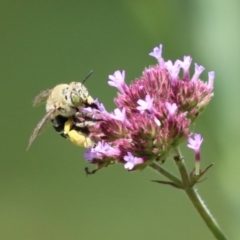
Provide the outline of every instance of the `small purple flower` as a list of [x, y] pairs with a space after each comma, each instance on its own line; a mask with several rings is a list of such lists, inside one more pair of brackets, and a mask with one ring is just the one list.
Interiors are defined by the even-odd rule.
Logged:
[[134, 157], [129, 151], [127, 154], [127, 155], [124, 156], [124, 160], [127, 162], [124, 164], [124, 168], [130, 170], [132, 170], [136, 165], [141, 164], [145, 161], [141, 158]]
[[119, 155], [120, 154], [119, 150], [112, 147], [107, 143], [103, 141], [99, 142], [98, 142], [96, 146], [91, 148], [88, 148], [84, 154], [84, 157], [90, 162], [91, 162], [95, 159], [102, 159], [106, 157], [115, 157]]
[[87, 161], [92, 162], [94, 158], [95, 159], [96, 158], [100, 159], [101, 157], [101, 155], [98, 151], [98, 149], [92, 148], [87, 148], [86, 151], [83, 156], [84, 156], [85, 159], [87, 159]]
[[149, 55], [154, 57], [158, 60], [159, 64], [160, 67], [163, 68], [164, 68], [164, 61], [162, 57], [162, 44], [160, 44], [159, 47], [155, 47], [153, 50], [153, 52], [149, 53]]
[[202, 66], [195, 63], [195, 72], [191, 80], [191, 81], [195, 81], [198, 80], [198, 79], [200, 75], [204, 70], [205, 68]]
[[86, 114], [91, 113], [93, 112], [93, 108], [91, 107], [84, 107], [86, 108], [82, 108], [82, 113]]
[[213, 89], [215, 75], [216, 74], [212, 71], [208, 73], [208, 84], [207, 84], [210, 89]]
[[106, 112], [105, 106], [101, 103], [100, 103], [98, 99], [95, 99], [94, 101], [94, 105], [95, 103], [97, 107], [100, 112]]
[[192, 60], [193, 59], [189, 56], [184, 56], [183, 61], [179, 61], [179, 63], [181, 67], [183, 70], [183, 79], [186, 80], [184, 79], [189, 79], [189, 70]]
[[125, 71], [122, 71], [122, 73], [118, 70], [119, 71], [115, 71], [113, 75], [109, 75], [109, 79], [108, 84], [111, 86], [113, 86], [117, 88], [120, 92], [124, 93], [128, 88], [126, 84], [125, 83]]
[[171, 78], [171, 82], [172, 86], [175, 86], [178, 78], [178, 75], [180, 71], [180, 67], [179, 60], [175, 61], [174, 65], [170, 60], [166, 62], [165, 65], [165, 66], [168, 71]]
[[176, 112], [178, 107], [177, 107], [176, 103], [172, 103], [172, 104], [168, 102], [166, 102], [166, 104], [165, 104], [167, 109], [169, 113], [169, 117], [172, 117]]
[[117, 108], [113, 111], [115, 112], [108, 115], [113, 119], [118, 120], [124, 123], [125, 122], [127, 121], [126, 114], [126, 110], [124, 107], [121, 111], [119, 108]]
[[91, 121], [91, 119], [97, 119], [98, 121], [98, 116], [100, 116], [100, 120], [103, 115], [107, 115], [108, 113], [105, 108], [103, 104], [98, 101], [98, 99], [96, 99], [92, 102], [94, 103], [89, 104], [89, 106], [85, 107], [80, 107], [78, 113], [77, 112], [78, 118], [84, 120], [84, 118]]
[[200, 148], [203, 141], [203, 139], [201, 135], [199, 134], [194, 134], [193, 138], [188, 138], [188, 142], [187, 146], [192, 149], [194, 150], [195, 154], [195, 174], [198, 175], [199, 175], [200, 171]]
[[140, 105], [137, 108], [140, 112], [142, 114], [146, 111], [147, 111], [151, 112], [153, 109], [153, 98], [152, 98], [147, 94], [145, 98], [145, 100], [140, 99], [136, 102]]

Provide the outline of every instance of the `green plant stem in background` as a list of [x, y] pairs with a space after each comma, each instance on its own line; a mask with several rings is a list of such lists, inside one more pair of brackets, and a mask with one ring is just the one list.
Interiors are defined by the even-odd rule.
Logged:
[[[216, 239], [221, 240], [227, 240], [227, 238], [224, 234], [214, 218], [204, 203], [201, 199], [199, 194], [198, 194], [196, 189], [190, 184], [190, 179], [185, 166], [183, 158], [182, 158], [179, 150], [177, 150], [174, 159], [177, 166], [182, 179], [182, 181], [180, 180], [175, 176], [167, 171], [157, 164], [153, 163], [149, 166], [153, 169], [159, 173], [163, 175], [170, 180], [173, 184], [178, 186], [185, 191], [190, 200], [200, 215]], [[165, 183], [162, 181], [156, 181], [154, 182]]]

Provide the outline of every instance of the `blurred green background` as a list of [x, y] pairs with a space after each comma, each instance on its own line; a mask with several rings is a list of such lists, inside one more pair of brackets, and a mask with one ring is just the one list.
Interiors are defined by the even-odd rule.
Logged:
[[[44, 105], [35, 109], [31, 107], [31, 102], [35, 95], [43, 89], [50, 88], [59, 83], [82, 80], [92, 68], [94, 73], [86, 84], [93, 97], [98, 97], [110, 111], [115, 108], [113, 101], [117, 91], [107, 85], [108, 75], [117, 70], [126, 70], [127, 83], [139, 76], [146, 66], [157, 63], [148, 54], [156, 46], [162, 43], [164, 48], [163, 55], [165, 59], [181, 59], [185, 55], [191, 55], [194, 61], [206, 67], [202, 79], [207, 79], [207, 72], [212, 70], [216, 72], [215, 97], [204, 114], [200, 117], [195, 125], [195, 130], [204, 136], [202, 151], [202, 167], [214, 162], [215, 166], [207, 174], [208, 179], [197, 186], [199, 192], [230, 239], [240, 239], [240, 207], [239, 173], [240, 167], [239, 127], [240, 79], [239, 75], [240, 53], [240, 1], [206, 1], [139, 1], [135, 0], [115, 1], [72, 1], [53, 0], [33, 1], [11, 1], [1, 0], [0, 5], [0, 69], [1, 127], [0, 188], [0, 240], [40, 240], [113, 239], [117, 240], [126, 239], [150, 240], [161, 239], [214, 239], [183, 192], [169, 187], [151, 183], [150, 179], [161, 179], [158, 175], [148, 169], [142, 172], [129, 173], [120, 165], [107, 168], [92, 176], [86, 177], [84, 171], [87, 164], [82, 157], [84, 150], [59, 137], [51, 127], [38, 137], [28, 152], [25, 151], [32, 130], [45, 113]], [[182, 147], [189, 169], [193, 167], [193, 152], [185, 148], [184, 143]], [[165, 166], [175, 173], [175, 167], [169, 160]]]

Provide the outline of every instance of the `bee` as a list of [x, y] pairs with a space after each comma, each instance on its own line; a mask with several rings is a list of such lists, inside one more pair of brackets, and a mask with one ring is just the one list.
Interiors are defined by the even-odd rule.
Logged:
[[39, 134], [44, 125], [48, 122], [51, 121], [56, 131], [60, 133], [61, 136], [68, 138], [75, 144], [79, 146], [86, 147], [90, 147], [94, 145], [94, 142], [90, 139], [89, 134], [88, 127], [96, 123], [93, 121], [79, 121], [74, 115], [78, 112], [80, 116], [79, 109], [83, 107], [94, 105], [94, 100], [89, 94], [87, 88], [83, 84], [92, 73], [92, 70], [85, 78], [82, 82], [72, 82], [69, 84], [60, 84], [56, 86], [52, 89], [48, 89], [41, 92], [34, 98], [33, 102], [33, 106], [37, 106], [41, 103], [46, 102], [46, 114], [37, 125], [33, 131], [30, 137], [29, 142], [27, 149], [28, 150], [35, 139]]

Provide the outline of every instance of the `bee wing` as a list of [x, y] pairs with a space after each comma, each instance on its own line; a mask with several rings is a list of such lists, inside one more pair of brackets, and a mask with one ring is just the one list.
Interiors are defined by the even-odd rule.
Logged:
[[47, 89], [45, 90], [44, 90], [41, 92], [34, 98], [33, 102], [33, 106], [35, 107], [41, 104], [42, 103], [46, 102], [47, 99], [52, 91], [52, 89]]
[[47, 122], [48, 121], [50, 116], [55, 110], [56, 109], [53, 109], [49, 111], [37, 125], [33, 131], [33, 132], [30, 137], [29, 142], [27, 149], [27, 152], [30, 147], [32, 143], [39, 134], [42, 128]]

